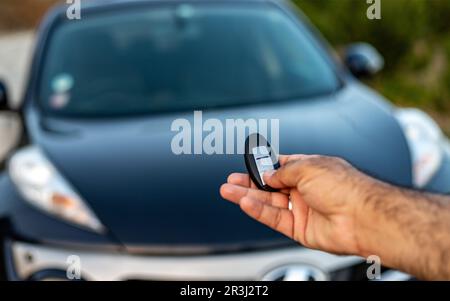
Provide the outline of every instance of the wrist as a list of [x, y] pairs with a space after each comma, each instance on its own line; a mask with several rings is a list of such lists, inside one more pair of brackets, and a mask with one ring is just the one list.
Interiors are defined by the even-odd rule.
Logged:
[[385, 204], [393, 193], [394, 188], [389, 185], [362, 174], [358, 188], [358, 195], [355, 202], [355, 209], [354, 213], [355, 225], [355, 235], [358, 246], [358, 255], [366, 258], [371, 255], [375, 255], [381, 258], [384, 254], [382, 247], [389, 238], [390, 231], [385, 231], [384, 227], [387, 222], [382, 210], [385, 206]]

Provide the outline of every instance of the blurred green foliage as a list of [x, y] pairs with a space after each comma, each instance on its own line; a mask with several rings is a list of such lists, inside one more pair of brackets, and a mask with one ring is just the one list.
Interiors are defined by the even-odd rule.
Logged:
[[366, 15], [369, 5], [366, 0], [294, 0], [294, 1], [331, 44], [339, 48], [353, 42], [362, 41], [368, 42], [375, 46], [385, 58], [386, 64], [385, 69], [378, 76], [366, 82], [397, 104], [407, 106], [418, 106], [430, 112], [438, 119], [449, 133], [450, 130], [450, 0], [381, 0], [381, 20], [369, 20]]

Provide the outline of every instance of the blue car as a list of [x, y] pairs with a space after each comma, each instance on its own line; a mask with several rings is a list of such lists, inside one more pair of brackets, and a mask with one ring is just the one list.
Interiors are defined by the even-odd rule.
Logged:
[[[242, 154], [175, 154], [170, 146], [174, 137], [173, 122], [179, 119], [194, 122], [195, 111], [201, 111], [203, 120], [279, 120], [279, 152], [332, 155], [342, 157], [373, 177], [399, 186], [445, 194], [450, 192], [450, 149], [448, 141], [434, 121], [422, 111], [396, 107], [357, 79], [378, 72], [383, 66], [382, 56], [370, 45], [362, 43], [349, 45], [340, 61], [305, 17], [288, 2], [275, 0], [193, 1], [104, 1], [83, 2], [79, 21], [67, 17], [67, 6], [55, 7], [40, 26], [22, 106], [16, 111], [25, 125], [21, 145], [10, 153], [0, 174], [0, 208], [1, 276], [11, 280], [67, 280], [74, 266], [79, 278], [87, 280], [367, 280], [365, 259], [337, 256], [305, 248], [249, 218], [236, 207], [220, 198], [219, 188], [230, 172], [246, 171]], [[0, 111], [11, 111], [6, 85], [0, 83]], [[383, 279], [409, 279], [408, 275], [383, 268]]]

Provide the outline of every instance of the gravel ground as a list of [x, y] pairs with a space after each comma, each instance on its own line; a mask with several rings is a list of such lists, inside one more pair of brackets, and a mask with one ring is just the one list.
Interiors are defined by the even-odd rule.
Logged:
[[[25, 82], [30, 55], [33, 44], [33, 32], [24, 31], [26, 32], [8, 33], [0, 33], [0, 79], [7, 85], [11, 103], [15, 106], [19, 103], [22, 96], [24, 83]], [[18, 134], [20, 130], [20, 125], [14, 115], [9, 113], [0, 113], [0, 162], [16, 143], [18, 138]]]

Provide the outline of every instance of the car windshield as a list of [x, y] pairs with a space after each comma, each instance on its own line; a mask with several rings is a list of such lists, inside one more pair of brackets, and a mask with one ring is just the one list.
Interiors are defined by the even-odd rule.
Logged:
[[302, 26], [279, 8], [265, 4], [239, 5], [197, 4], [153, 6], [142, 9], [124, 9], [86, 14], [81, 21], [65, 21], [54, 29], [46, 52], [38, 93], [41, 106], [47, 113], [68, 116], [113, 116], [208, 108], [300, 98], [333, 92], [340, 85], [332, 67]]

